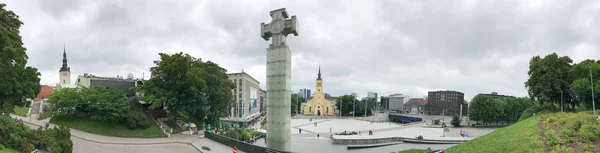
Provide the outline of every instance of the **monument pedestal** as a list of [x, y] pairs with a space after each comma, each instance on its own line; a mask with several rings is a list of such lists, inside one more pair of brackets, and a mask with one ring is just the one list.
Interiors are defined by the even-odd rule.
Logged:
[[291, 141], [290, 130], [291, 126], [290, 121], [291, 114], [290, 110], [291, 104], [291, 92], [290, 88], [291, 76], [291, 52], [285, 43], [279, 46], [275, 46], [271, 45], [267, 50], [267, 81], [267, 102], [268, 102], [267, 106], [269, 111], [267, 114], [267, 145], [271, 148], [281, 150], [290, 150], [291, 148], [290, 139]]
[[291, 34], [298, 35], [297, 19], [294, 15], [289, 19], [286, 9], [282, 8], [269, 12], [273, 20], [268, 24], [261, 23], [261, 37], [266, 40], [272, 39], [272, 42], [267, 49], [266, 67], [267, 79], [266, 77], [267, 99], [267, 148], [283, 151], [289, 151], [291, 148], [291, 127], [290, 123], [291, 117], [291, 94], [292, 92], [290, 87], [291, 79], [291, 52], [286, 43], [286, 35]]

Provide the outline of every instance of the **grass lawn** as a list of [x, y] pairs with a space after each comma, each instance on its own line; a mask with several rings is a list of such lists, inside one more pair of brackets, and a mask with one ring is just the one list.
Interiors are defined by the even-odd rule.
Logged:
[[17, 153], [19, 152], [11, 149], [4, 148], [6, 149], [4, 149], [0, 150], [0, 153]]
[[443, 151], [448, 152], [467, 153], [492, 152], [542, 152], [544, 145], [542, 140], [539, 134], [540, 130], [538, 128], [538, 121], [544, 116], [549, 114], [538, 114], [534, 116], [514, 124], [495, 131], [493, 132], [475, 139], [452, 147]]
[[51, 115], [55, 115], [52, 113], [43, 113], [39, 115], [39, 120], [42, 120], [48, 118], [53, 116]]
[[14, 108], [14, 114], [19, 116], [26, 117], [27, 112], [28, 114], [29, 108], [30, 107], [18, 107], [18, 106]]
[[410, 149], [408, 150], [400, 151], [397, 153], [424, 153], [428, 151], [425, 149]]
[[153, 123], [151, 127], [143, 130], [132, 130], [127, 127], [126, 123], [111, 123], [89, 119], [88, 117], [82, 117], [80, 118], [69, 115], [54, 115], [50, 120], [51, 123], [59, 125], [66, 125], [71, 128], [91, 133], [108, 136], [123, 137], [148, 138], [167, 137], [167, 135], [163, 133], [157, 125]]

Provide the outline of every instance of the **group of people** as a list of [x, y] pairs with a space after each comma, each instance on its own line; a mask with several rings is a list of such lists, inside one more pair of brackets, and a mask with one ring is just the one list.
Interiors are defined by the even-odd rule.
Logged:
[[424, 138], [422, 137], [424, 136], [420, 135], [415, 138], [421, 140]]

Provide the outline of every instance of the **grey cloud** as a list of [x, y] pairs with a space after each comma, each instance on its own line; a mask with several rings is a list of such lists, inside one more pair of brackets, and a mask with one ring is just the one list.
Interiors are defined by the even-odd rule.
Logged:
[[416, 98], [425, 95], [427, 90], [450, 89], [465, 92], [468, 98], [478, 93], [495, 91], [518, 96], [527, 96], [524, 86], [529, 58], [554, 52], [575, 57], [581, 60], [600, 46], [600, 31], [596, 29], [600, 23], [590, 19], [600, 19], [600, 13], [593, 6], [594, 1], [544, 1], [537, 3], [521, 1], [487, 1], [483, 2], [433, 1], [260, 1], [135, 1], [8, 1], [8, 7], [20, 15], [25, 24], [21, 30], [30, 58], [30, 64], [40, 69], [43, 73], [42, 83], [49, 84], [56, 82], [55, 74], [59, 67], [63, 42], [66, 42], [70, 65], [74, 76], [84, 73], [112, 76], [132, 72], [136, 77], [144, 73], [149, 76], [148, 69], [157, 58], [157, 52], [186, 52], [203, 59], [213, 61], [235, 73], [244, 69], [255, 76], [264, 88], [265, 81], [264, 72], [256, 69], [265, 64], [265, 50], [270, 42], [259, 37], [259, 23], [270, 21], [269, 11], [283, 7], [292, 15], [297, 15], [300, 21], [300, 37], [290, 36], [288, 43], [293, 53], [294, 66], [292, 88], [313, 88], [318, 66], [322, 67], [325, 91], [334, 95], [373, 91], [386, 95], [390, 93], [404, 93]]

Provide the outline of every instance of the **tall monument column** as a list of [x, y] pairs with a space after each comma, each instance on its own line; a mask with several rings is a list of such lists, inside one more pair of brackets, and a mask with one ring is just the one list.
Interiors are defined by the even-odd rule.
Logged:
[[261, 37], [267, 41], [271, 38], [272, 42], [267, 49], [266, 67], [267, 79], [266, 77], [267, 99], [267, 148], [275, 149], [283, 151], [289, 151], [291, 148], [290, 124], [291, 112], [291, 94], [292, 92], [290, 87], [291, 79], [291, 52], [286, 42], [286, 35], [291, 34], [298, 36], [298, 22], [295, 15], [290, 18], [285, 8], [281, 8], [270, 12], [272, 20], [269, 24], [261, 23]]

